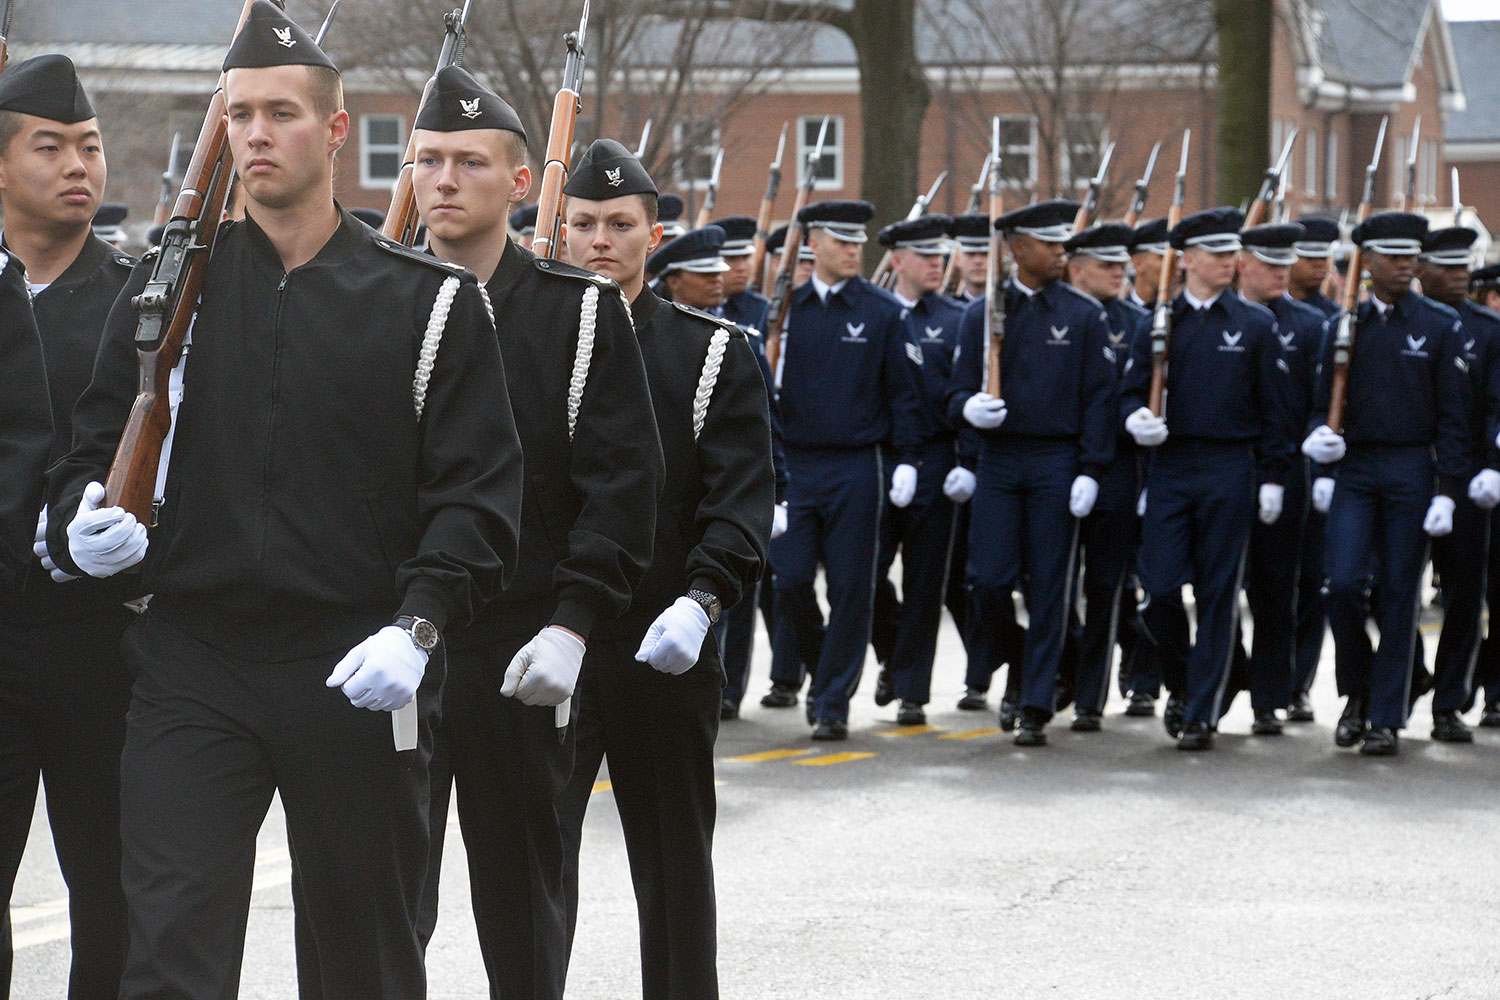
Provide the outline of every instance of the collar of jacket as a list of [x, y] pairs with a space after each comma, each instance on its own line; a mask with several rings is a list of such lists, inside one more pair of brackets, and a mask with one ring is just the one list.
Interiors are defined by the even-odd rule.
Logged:
[[[339, 263], [357, 251], [369, 238], [362, 224], [335, 201], [334, 206], [339, 216], [339, 223], [328, 240], [313, 258], [301, 267]], [[248, 247], [255, 258], [279, 271], [285, 271], [281, 256], [272, 243], [247, 210], [243, 223]]]

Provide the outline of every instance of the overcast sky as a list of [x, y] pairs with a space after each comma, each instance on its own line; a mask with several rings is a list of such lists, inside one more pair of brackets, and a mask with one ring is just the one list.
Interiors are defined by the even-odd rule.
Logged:
[[1500, 7], [1497, 7], [1496, 0], [1442, 0], [1443, 11], [1450, 20], [1464, 20], [1491, 19], [1500, 17]]

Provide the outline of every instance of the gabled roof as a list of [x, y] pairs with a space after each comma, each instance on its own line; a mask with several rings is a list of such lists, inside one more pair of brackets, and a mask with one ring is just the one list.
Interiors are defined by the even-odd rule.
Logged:
[[1445, 109], [1454, 110], [1463, 106], [1463, 86], [1447, 22], [1442, 16], [1440, 0], [1284, 0], [1282, 10], [1292, 26], [1298, 61], [1299, 92], [1303, 100], [1330, 111], [1347, 107], [1381, 110], [1413, 99], [1415, 71], [1432, 52], [1432, 67]]
[[1488, 21], [1454, 22], [1450, 27], [1464, 86], [1466, 107], [1449, 115], [1445, 125], [1445, 139], [1447, 143], [1500, 141], [1500, 20]]

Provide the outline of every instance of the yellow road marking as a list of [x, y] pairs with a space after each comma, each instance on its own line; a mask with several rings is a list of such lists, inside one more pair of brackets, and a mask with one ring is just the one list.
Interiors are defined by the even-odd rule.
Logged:
[[997, 734], [1002, 731], [997, 728], [981, 728], [977, 729], [941, 734], [937, 738], [948, 740], [968, 740]]
[[827, 766], [869, 758], [876, 755], [872, 752], [854, 752], [850, 751], [794, 761], [796, 765], [813, 766]]
[[734, 762], [755, 763], [771, 761], [806, 755], [813, 752], [809, 747], [799, 749], [781, 749], [764, 751], [726, 758], [726, 760]]
[[926, 725], [919, 725], [915, 726], [903, 726], [898, 728], [880, 731], [879, 735], [887, 737], [904, 737], [944, 731], [945, 727]]
[[612, 790], [612, 782], [605, 780], [595, 782], [592, 788], [592, 793], [598, 793]]

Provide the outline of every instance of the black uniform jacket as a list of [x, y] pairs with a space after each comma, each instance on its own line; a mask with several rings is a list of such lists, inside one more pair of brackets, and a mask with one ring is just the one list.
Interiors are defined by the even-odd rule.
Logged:
[[6, 256], [0, 274], [0, 369], [7, 387], [0, 395], [0, 473], [6, 485], [0, 491], [0, 595], [9, 607], [15, 592], [19, 590], [32, 555], [32, 543], [42, 502], [43, 475], [52, 441], [52, 420], [43, 354], [21, 261]]
[[[556, 261], [542, 260], [510, 240], [486, 288], [493, 307], [525, 469], [519, 559], [510, 585], [452, 642], [460, 649], [555, 623], [587, 637], [594, 625], [620, 616], [651, 561], [657, 501], [666, 474], [644, 365], [619, 288], [610, 280]], [[597, 294], [594, 341], [572, 437], [568, 426], [570, 386], [578, 353], [581, 303], [590, 286]]]
[[[142, 569], [145, 588], [154, 594], [151, 611], [215, 648], [266, 660], [302, 659], [345, 649], [400, 612], [422, 616], [441, 628], [466, 621], [496, 592], [516, 560], [522, 459], [497, 344], [473, 275], [392, 243], [341, 210], [340, 225], [313, 260], [287, 274], [273, 245], [252, 219], [226, 224], [218, 239], [200, 299], [160, 518]], [[91, 384], [75, 409], [73, 449], [49, 475], [50, 547], [60, 564], [73, 570], [63, 540], [86, 483], [105, 477], [136, 390], [135, 312], [129, 301], [148, 278], [149, 262], [137, 268], [110, 314]], [[447, 318], [420, 422], [413, 409], [413, 380], [423, 336], [440, 287], [449, 276], [462, 279]]]
[[[611, 638], [636, 638], [666, 608], [692, 588], [715, 594], [726, 608], [736, 603], [759, 579], [765, 565], [774, 503], [774, 489], [767, 396], [760, 371], [745, 337], [736, 327], [698, 311], [664, 301], [644, 288], [631, 309], [645, 362], [666, 466], [666, 486], [658, 508], [654, 559], [625, 616], [609, 630]], [[694, 403], [712, 338], [721, 329], [729, 333], [721, 370], [707, 409], [701, 435], [694, 439]]]

